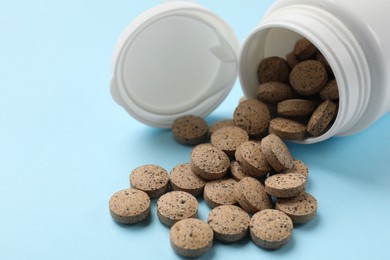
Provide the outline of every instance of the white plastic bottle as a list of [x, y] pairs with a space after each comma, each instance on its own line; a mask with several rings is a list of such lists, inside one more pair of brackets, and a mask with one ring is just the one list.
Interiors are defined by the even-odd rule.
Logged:
[[248, 37], [240, 49], [239, 42], [230, 27], [220, 18], [205, 8], [195, 3], [186, 1], [171, 1], [152, 8], [139, 16], [126, 28], [119, 39], [114, 51], [113, 60], [113, 75], [111, 83], [111, 93], [116, 102], [135, 118], [143, 123], [156, 127], [169, 128], [175, 118], [185, 114], [205, 116], [213, 111], [225, 98], [234, 84], [237, 74], [239, 74], [242, 89], [247, 97], [254, 98], [258, 87], [257, 72], [258, 63], [264, 58], [271, 56], [284, 56], [293, 49], [298, 38], [307, 37], [323, 54], [332, 68], [339, 87], [339, 109], [337, 117], [331, 128], [320, 136], [306, 139], [301, 143], [315, 143], [337, 135], [350, 135], [366, 128], [390, 109], [390, 35], [387, 30], [390, 23], [390, 0], [276, 0], [261, 22]]
[[335, 122], [331, 128], [321, 136], [307, 139], [303, 143], [312, 143], [327, 139], [336, 135], [349, 135], [363, 130], [384, 114], [390, 110], [390, 40], [389, 27], [390, 1], [384, 0], [374, 0], [370, 1], [362, 0], [278, 0], [269, 10], [257, 28], [251, 33], [243, 44], [241, 51], [239, 73], [243, 90], [248, 97], [254, 97], [258, 87], [257, 76], [257, 65], [264, 57], [275, 56], [283, 57], [292, 50], [297, 39], [305, 37], [311, 41], [323, 54], [332, 68], [339, 87], [339, 111]]

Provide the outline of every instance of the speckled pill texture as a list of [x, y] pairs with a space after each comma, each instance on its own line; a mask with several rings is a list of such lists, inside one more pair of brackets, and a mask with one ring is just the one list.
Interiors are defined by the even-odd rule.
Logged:
[[270, 113], [266, 105], [262, 102], [255, 99], [249, 99], [239, 104], [237, 108], [235, 109], [233, 118], [235, 125], [245, 130], [250, 136], [255, 137], [262, 135], [268, 127], [270, 119]]
[[334, 79], [330, 81], [329, 81], [325, 87], [320, 91], [320, 96], [322, 100], [334, 100], [339, 99], [339, 92], [337, 83], [335, 79]]
[[286, 55], [286, 60], [290, 68], [291, 71], [300, 61], [296, 56], [294, 52], [294, 51], [291, 52]]
[[273, 196], [280, 198], [285, 198], [297, 196], [299, 194], [304, 191], [306, 183], [306, 178], [302, 175], [298, 173], [282, 173], [280, 174], [272, 175], [265, 180], [265, 189], [267, 193]]
[[315, 106], [314, 102], [304, 99], [289, 99], [278, 103], [277, 108], [277, 114], [283, 117], [299, 117], [308, 116], [312, 114], [315, 108]]
[[295, 46], [294, 51], [295, 56], [300, 60], [306, 60], [312, 57], [316, 54], [317, 50], [317, 48], [308, 40], [304, 38], [303, 38], [299, 40], [298, 40]]
[[270, 121], [269, 130], [269, 132], [278, 136], [282, 139], [287, 140], [300, 140], [304, 139], [306, 134], [307, 128], [304, 124], [298, 122], [291, 119], [281, 118], [275, 118]]
[[260, 84], [257, 93], [257, 99], [261, 101], [268, 102], [274, 104], [287, 99], [291, 99], [293, 97], [293, 93], [292, 88], [288, 85], [284, 83], [278, 82], [265, 82], [267, 83]]
[[225, 152], [229, 157], [233, 157], [235, 154], [236, 149], [243, 143], [249, 140], [249, 137], [246, 131], [239, 127], [233, 126], [227, 126], [229, 127], [224, 127], [214, 132], [211, 136], [211, 144]]
[[284, 59], [279, 57], [274, 56], [272, 57], [268, 57], [263, 59], [260, 63], [258, 67], [258, 79], [260, 84], [262, 83], [274, 81], [275, 82], [279, 82], [288, 83], [290, 68], [289, 70], [289, 66], [287, 63]]
[[317, 93], [324, 87], [327, 82], [328, 77], [326, 70], [323, 65], [319, 62], [315, 60], [308, 60], [301, 62], [294, 67], [290, 74], [290, 83], [292, 88], [299, 94], [304, 96], [308, 96], [313, 95]]
[[238, 203], [234, 195], [235, 187], [237, 183], [234, 179], [227, 178], [223, 179], [211, 181], [206, 184], [204, 190], [204, 198], [206, 202], [210, 208], [214, 208], [221, 205], [232, 205]]
[[315, 218], [318, 206], [317, 201], [314, 196], [306, 192], [302, 192], [298, 196], [290, 198], [279, 198], [277, 199], [275, 207], [289, 216], [292, 220], [294, 224], [301, 224], [306, 223], [310, 221]]
[[272, 168], [278, 172], [284, 171], [293, 167], [293, 159], [290, 152], [285, 144], [280, 137], [274, 134], [270, 134], [261, 140], [261, 147], [262, 151], [266, 158], [268, 162], [272, 167]]
[[291, 237], [293, 228], [293, 224], [291, 220], [287, 215], [280, 211], [272, 209], [267, 209], [259, 212], [252, 216], [250, 223], [250, 235], [253, 242], [257, 245], [262, 248], [269, 249], [277, 249], [287, 244]]
[[237, 161], [239, 161], [245, 173], [250, 176], [255, 177], [262, 177], [266, 175], [271, 169], [271, 167], [262, 151], [260, 143], [253, 141], [249, 141], [242, 144], [237, 148], [235, 156]]
[[206, 121], [202, 118], [197, 116], [190, 115], [186, 115], [178, 118], [173, 122], [172, 127], [172, 132], [174, 139], [178, 142], [182, 144], [189, 145], [195, 145], [204, 142], [207, 137], [208, 131], [208, 126]]
[[171, 227], [170, 234], [170, 239], [171, 245], [174, 251], [179, 255], [185, 257], [198, 257], [208, 252], [211, 248], [213, 244], [213, 231], [208, 224], [198, 219], [190, 218], [179, 221]]
[[196, 218], [198, 210], [198, 202], [194, 196], [186, 192], [180, 191], [173, 191], [165, 194], [160, 197], [157, 202], [157, 214], [161, 222], [167, 226], [171, 226], [178, 221], [183, 219], [190, 218]]
[[330, 100], [326, 100], [319, 106], [317, 108], [313, 113], [308, 123], [307, 129], [307, 133], [308, 132], [314, 136], [318, 136], [322, 134], [328, 127], [335, 116], [337, 112], [337, 105], [331, 101]]
[[251, 177], [245, 177], [240, 181], [236, 184], [234, 193], [237, 200], [240, 206], [247, 212], [253, 214], [259, 211], [264, 209], [268, 209], [272, 207], [272, 202], [270, 196], [266, 193], [264, 185], [257, 180]]
[[210, 211], [207, 221], [209, 225], [214, 231], [214, 237], [219, 240], [225, 242], [235, 242], [240, 240], [244, 238], [248, 231], [249, 226], [250, 218], [247, 212], [240, 208], [236, 206], [232, 205], [223, 205], [217, 207]]
[[234, 180], [239, 181], [245, 177], [249, 177], [248, 176], [245, 172], [240, 162], [239, 162], [235, 160], [231, 162], [230, 169], [231, 176]]
[[142, 221], [146, 219], [150, 214], [150, 208], [151, 202], [148, 194], [140, 190], [130, 188], [130, 189], [121, 190], [112, 195], [109, 201], [109, 207], [110, 213], [113, 219], [119, 223], [124, 224], [134, 224]]
[[213, 124], [210, 125], [209, 130], [209, 134], [210, 136], [216, 131], [221, 128], [228, 126], [235, 126], [233, 120], [234, 119], [224, 119], [226, 120], [221, 120], [213, 123]]
[[202, 195], [203, 191], [206, 181], [201, 178], [194, 173], [192, 171], [189, 163], [185, 163], [175, 166], [171, 171], [169, 177], [171, 186], [173, 190], [178, 191], [184, 191], [189, 193], [196, 197]]
[[167, 192], [169, 184], [169, 178], [168, 173], [165, 169], [160, 166], [151, 164], [149, 165], [143, 165], [138, 167], [131, 172], [130, 177], [130, 186], [137, 189], [144, 191], [151, 197], [149, 198], [154, 198], [158, 197]]
[[290, 169], [284, 172], [285, 173], [298, 173], [302, 175], [307, 179], [309, 174], [309, 170], [305, 163], [302, 162], [302, 161], [295, 159], [293, 161], [293, 167]]
[[210, 144], [200, 144], [193, 148], [190, 158], [190, 166], [192, 171], [197, 175], [202, 178], [206, 180], [212, 180], [219, 179], [225, 176], [230, 165], [230, 161], [227, 155], [220, 149]]

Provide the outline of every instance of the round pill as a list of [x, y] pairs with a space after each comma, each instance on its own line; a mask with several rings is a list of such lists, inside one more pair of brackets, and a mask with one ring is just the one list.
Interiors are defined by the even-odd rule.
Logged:
[[294, 65], [297, 65], [300, 61], [296, 56], [294, 52], [294, 51], [291, 52], [286, 55], [286, 60], [291, 70], [296, 66]]
[[308, 123], [307, 129], [307, 133], [308, 132], [314, 136], [318, 136], [324, 132], [327, 129], [337, 112], [337, 105], [331, 101], [330, 100], [326, 100], [319, 106], [317, 108], [313, 113]]
[[261, 177], [266, 175], [271, 169], [271, 167], [262, 151], [260, 143], [252, 141], [248, 141], [240, 145], [237, 149], [235, 155], [236, 160], [240, 162], [245, 173], [250, 176], [255, 177]]
[[295, 46], [294, 51], [295, 56], [300, 60], [304, 60], [308, 59], [312, 57], [316, 54], [317, 50], [317, 49], [310, 41], [305, 38], [301, 38], [303, 39], [298, 40]]
[[202, 178], [206, 180], [212, 180], [219, 179], [225, 176], [230, 165], [230, 161], [227, 155], [223, 151], [216, 147], [210, 144], [200, 144], [193, 148], [190, 158], [190, 166], [192, 171], [197, 175]]
[[269, 130], [269, 132], [278, 136], [282, 139], [287, 140], [301, 140], [305, 138], [307, 127], [304, 125], [291, 119], [281, 118], [275, 118], [270, 121]]
[[298, 196], [290, 198], [279, 198], [277, 199], [275, 207], [286, 214], [292, 219], [293, 223], [301, 224], [306, 223], [312, 220], [316, 216], [317, 206], [317, 200], [310, 194], [306, 192], [302, 192]]
[[174, 139], [178, 142], [182, 144], [189, 145], [194, 145], [202, 143], [206, 139], [208, 132], [208, 126], [206, 122], [203, 118], [196, 116], [190, 115], [186, 115], [178, 118], [173, 122], [172, 127], [172, 131]]
[[233, 126], [227, 126], [229, 127], [224, 127], [214, 132], [211, 136], [211, 144], [225, 152], [229, 157], [233, 157], [235, 154], [236, 149], [243, 143], [249, 140], [249, 137], [246, 131], [239, 127]]
[[234, 180], [239, 181], [245, 177], [249, 177], [248, 176], [244, 171], [242, 166], [240, 162], [236, 161], [232, 161], [230, 167], [231, 176]]
[[278, 172], [284, 171], [293, 167], [293, 159], [286, 145], [276, 134], [270, 134], [261, 140], [261, 148], [268, 162], [272, 167], [272, 168]]
[[265, 180], [265, 189], [268, 194], [281, 198], [293, 197], [304, 191], [306, 183], [306, 178], [302, 175], [298, 173], [282, 173], [280, 174], [276, 174], [269, 177]]
[[339, 99], [339, 92], [337, 83], [335, 79], [334, 79], [330, 81], [329, 81], [325, 87], [320, 91], [320, 96], [322, 100], [334, 100]]
[[308, 116], [312, 114], [315, 109], [315, 107], [314, 102], [310, 101], [311, 100], [299, 99], [289, 99], [278, 103], [277, 108], [277, 114], [281, 116], [290, 117], [299, 117]]
[[308, 177], [309, 172], [308, 168], [302, 161], [294, 159], [293, 162], [293, 167], [290, 169], [284, 172], [285, 173], [298, 173], [302, 175], [307, 179]]
[[198, 203], [195, 197], [187, 192], [179, 191], [173, 191], [165, 194], [160, 197], [157, 202], [157, 214], [161, 222], [167, 226], [171, 226], [178, 221], [183, 219], [190, 218], [196, 218], [198, 209]]
[[270, 196], [266, 193], [264, 185], [257, 180], [251, 177], [245, 177], [236, 184], [235, 189], [235, 196], [240, 206], [247, 212], [253, 214], [259, 211], [264, 209], [268, 209], [272, 207], [272, 202]]
[[284, 59], [279, 57], [273, 56], [274, 57], [269, 57], [262, 60], [260, 63], [258, 67], [258, 79], [260, 84], [263, 83], [272, 81], [288, 83], [289, 75], [289, 71], [290, 73], [289, 67], [287, 63]]
[[248, 213], [236, 206], [232, 205], [223, 205], [215, 208], [210, 211], [207, 221], [209, 225], [214, 231], [214, 237], [219, 240], [225, 242], [235, 242], [240, 240], [244, 238], [248, 231], [250, 219]]
[[130, 175], [130, 186], [137, 189], [141, 190], [147, 193], [151, 197], [149, 198], [154, 198], [158, 197], [167, 192], [169, 184], [169, 178], [168, 173], [165, 169], [160, 166], [156, 165], [142, 165], [133, 170]]
[[277, 249], [287, 244], [292, 234], [293, 224], [291, 220], [287, 215], [282, 212], [278, 210], [271, 209], [267, 209], [256, 213], [252, 217], [250, 223], [250, 235], [253, 242], [257, 245], [262, 248], [269, 249]]
[[169, 177], [171, 185], [173, 190], [178, 191], [184, 191], [189, 193], [196, 197], [202, 195], [204, 187], [206, 183], [205, 181], [194, 173], [192, 171], [189, 163], [183, 163], [185, 164], [180, 164], [174, 167], [171, 171]]
[[210, 208], [214, 208], [221, 205], [230, 205], [238, 203], [235, 197], [231, 195], [235, 192], [235, 185], [238, 183], [234, 179], [229, 178], [223, 179], [211, 181], [206, 184], [204, 190], [204, 198], [206, 202]]
[[233, 118], [235, 125], [245, 130], [250, 136], [254, 137], [259, 136], [264, 133], [268, 126], [270, 119], [270, 112], [265, 104], [257, 100], [253, 99], [249, 99], [239, 104], [237, 108], [235, 109]]
[[113, 219], [119, 223], [124, 224], [134, 224], [142, 221], [146, 219], [150, 214], [150, 208], [151, 202], [149, 196], [144, 192], [140, 190], [130, 188], [116, 192], [109, 200], [109, 207], [110, 213]]
[[170, 239], [171, 245], [174, 251], [179, 255], [185, 257], [198, 257], [208, 252], [211, 248], [213, 244], [213, 231], [208, 224], [198, 219], [190, 218], [179, 221], [172, 226], [170, 232]]
[[321, 63], [324, 67], [328, 73], [329, 76], [332, 77], [333, 77], [333, 72], [328, 62], [324, 56], [320, 51], [317, 51], [316, 54], [315, 59]]
[[285, 171], [282, 173], [297, 173], [302, 175], [305, 176], [306, 180], [309, 176], [309, 169], [306, 165], [306, 164], [299, 160], [294, 159], [293, 162], [293, 166], [292, 168]]
[[299, 94], [304, 96], [308, 96], [313, 95], [317, 93], [324, 87], [327, 82], [327, 74], [326, 70], [323, 65], [319, 62], [315, 60], [308, 60], [301, 62], [294, 67], [290, 74], [290, 83], [292, 88]]
[[257, 99], [261, 101], [267, 102], [275, 104], [281, 101], [292, 98], [293, 97], [293, 93], [292, 88], [288, 85], [284, 83], [278, 82], [265, 82], [267, 83], [260, 84], [257, 93]]
[[210, 136], [217, 130], [224, 127], [229, 126], [235, 126], [233, 120], [231, 119], [224, 119], [226, 120], [221, 120], [214, 123], [209, 127], [209, 134]]

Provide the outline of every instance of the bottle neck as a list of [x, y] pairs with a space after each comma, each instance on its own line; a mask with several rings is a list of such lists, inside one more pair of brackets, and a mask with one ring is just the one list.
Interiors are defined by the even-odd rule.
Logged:
[[[336, 135], [342, 135], [349, 131], [359, 120], [366, 110], [370, 97], [371, 81], [369, 67], [363, 51], [358, 42], [348, 28], [334, 16], [322, 9], [316, 7], [305, 5], [292, 5], [272, 10], [265, 17], [260, 26], [251, 35], [244, 44], [241, 59], [242, 63], [240, 68], [240, 72], [251, 65], [244, 61], [248, 59], [248, 55], [252, 55], [254, 42], [256, 41], [258, 52], [259, 60], [265, 57], [273, 55], [284, 56], [293, 48], [297, 39], [304, 37], [311, 41], [325, 57], [333, 71], [339, 87], [339, 110], [335, 121], [332, 126], [327, 132], [320, 136], [306, 139], [301, 143], [315, 143], [329, 138]], [[253, 81], [245, 79], [249, 74], [242, 73], [242, 84], [253, 85]], [[252, 96], [250, 92], [248, 96]]]

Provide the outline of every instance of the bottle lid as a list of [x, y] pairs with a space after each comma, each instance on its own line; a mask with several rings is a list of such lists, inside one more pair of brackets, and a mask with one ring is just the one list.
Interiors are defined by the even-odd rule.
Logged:
[[169, 2], [157, 6], [147, 11], [135, 19], [125, 30], [120, 37], [115, 48], [113, 58], [113, 76], [111, 82], [111, 93], [115, 101], [137, 120], [154, 127], [169, 128], [174, 120], [178, 117], [187, 114], [205, 116], [213, 111], [226, 97], [236, 81], [238, 68], [239, 41], [230, 27], [220, 18], [200, 5], [189, 2]]

